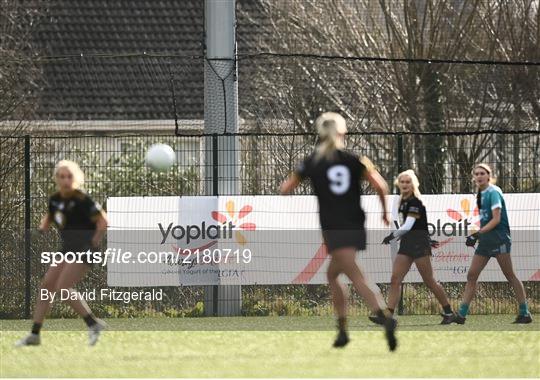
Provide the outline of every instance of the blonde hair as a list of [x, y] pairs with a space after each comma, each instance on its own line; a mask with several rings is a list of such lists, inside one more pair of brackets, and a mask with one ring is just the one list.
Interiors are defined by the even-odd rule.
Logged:
[[473, 176], [474, 175], [474, 171], [475, 169], [480, 168], [486, 171], [490, 177], [489, 182], [490, 184], [494, 184], [496, 183], [496, 179], [493, 174], [493, 172], [491, 168], [488, 164], [483, 163], [479, 163], [475, 165], [474, 166], [472, 172]]
[[73, 161], [69, 160], [61, 160], [55, 165], [54, 174], [54, 179], [58, 186], [57, 177], [58, 173], [60, 169], [66, 169], [70, 172], [73, 177], [73, 188], [78, 189], [82, 187], [84, 183], [84, 174], [80, 168], [78, 164]]
[[[421, 193], [419, 189], [420, 186], [418, 178], [415, 173], [412, 169], [408, 169], [398, 174], [398, 175], [395, 181], [394, 180], [394, 184], [399, 190], [399, 182], [402, 176], [407, 176], [411, 178], [411, 180], [413, 188], [413, 193], [416, 198], [420, 198], [421, 197]], [[400, 199], [402, 198], [402, 194], [400, 194]]]
[[342, 149], [344, 148], [344, 143], [340, 136], [345, 134], [347, 131], [345, 119], [339, 114], [332, 112], [325, 112], [318, 117], [315, 122], [315, 126], [318, 134], [321, 141], [316, 150], [316, 157], [319, 158], [323, 157], [330, 159], [335, 150]]

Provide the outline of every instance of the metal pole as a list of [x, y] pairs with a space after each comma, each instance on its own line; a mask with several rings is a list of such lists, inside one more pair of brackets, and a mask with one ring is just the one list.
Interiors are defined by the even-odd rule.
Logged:
[[213, 133], [212, 138], [212, 195], [217, 196], [219, 195], [219, 180], [218, 147], [218, 135]]
[[[403, 135], [401, 134], [397, 134], [397, 165], [398, 173], [404, 171], [403, 147]], [[403, 282], [401, 285], [400, 297], [398, 307], [398, 315], [403, 315], [404, 311], [403, 292]]]
[[520, 180], [519, 182], [520, 176], [520, 136], [516, 134], [513, 137], [513, 162], [512, 185], [512, 191], [517, 192], [522, 191], [522, 187], [520, 185]]
[[[236, 47], [236, 17], [235, 0], [204, 0], [205, 14], [205, 49], [204, 72], [205, 89], [204, 94], [204, 132], [211, 134], [221, 134], [225, 132], [233, 134], [238, 132], [238, 93]], [[216, 136], [216, 141], [211, 150], [206, 151], [206, 161], [210, 162], [216, 153], [219, 156], [219, 166], [206, 167], [210, 172], [204, 174], [208, 184], [206, 191], [207, 196], [219, 192], [219, 196], [239, 194], [239, 149], [238, 136]], [[240, 315], [241, 309], [241, 287], [237, 285], [220, 285], [217, 289], [212, 286], [205, 287], [205, 308], [207, 315]], [[213, 159], [214, 164], [218, 161]]]
[[[219, 196], [219, 174], [218, 151], [218, 135], [213, 133], [212, 138], [212, 192], [214, 196]], [[212, 315], [217, 317], [218, 313], [218, 307], [219, 289], [218, 285], [212, 285]]]
[[25, 213], [24, 217], [25, 227], [25, 291], [24, 314], [25, 319], [30, 317], [31, 291], [31, 235], [30, 231], [31, 225], [31, 198], [30, 183], [31, 179], [30, 172], [30, 136], [25, 134], [24, 159], [24, 185], [25, 207], [24, 209]]

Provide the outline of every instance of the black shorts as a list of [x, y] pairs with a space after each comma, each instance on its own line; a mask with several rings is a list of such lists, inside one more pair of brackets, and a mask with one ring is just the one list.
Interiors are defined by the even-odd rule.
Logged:
[[425, 242], [402, 241], [399, 248], [398, 253], [399, 254], [405, 255], [414, 259], [420, 258], [426, 256], [432, 256], [431, 246], [429, 241]]
[[478, 245], [475, 250], [475, 255], [483, 256], [488, 258], [495, 257], [501, 254], [510, 254], [511, 250], [511, 241], [501, 242], [503, 241], [497, 242], [488, 242], [488, 243], [480, 241]]
[[334, 250], [340, 248], [352, 247], [358, 250], [366, 250], [366, 231], [362, 228], [356, 228], [358, 229], [336, 230], [323, 230], [323, 238], [330, 254]]

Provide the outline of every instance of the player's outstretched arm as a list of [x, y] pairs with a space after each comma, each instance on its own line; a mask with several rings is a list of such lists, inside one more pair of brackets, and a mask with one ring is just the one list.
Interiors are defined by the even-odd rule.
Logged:
[[293, 173], [281, 184], [280, 189], [280, 194], [282, 195], [286, 195], [292, 193], [296, 187], [298, 187], [301, 181], [299, 176], [295, 173]]

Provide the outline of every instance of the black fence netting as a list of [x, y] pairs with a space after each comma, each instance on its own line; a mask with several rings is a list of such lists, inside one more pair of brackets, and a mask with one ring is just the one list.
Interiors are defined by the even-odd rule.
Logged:
[[[0, 286], [0, 317], [28, 317], [44, 268], [39, 262], [37, 253], [58, 242], [56, 234], [44, 236], [34, 233], [55, 185], [51, 175], [56, 161], [66, 158], [78, 162], [86, 175], [85, 190], [106, 207], [107, 196], [205, 195], [217, 182], [237, 194], [256, 195], [276, 194], [279, 184], [317, 142], [313, 121], [324, 110], [342, 113], [348, 125], [347, 148], [370, 158], [390, 184], [400, 171], [411, 168], [418, 173], [423, 194], [473, 193], [474, 189], [470, 174], [475, 162], [486, 162], [493, 167], [499, 185], [505, 193], [537, 193], [540, 189], [540, 59], [538, 45], [538, 3], [534, 0], [514, 2], [470, 0], [397, 2], [376, 0], [338, 1], [240, 0], [236, 2], [238, 55], [231, 60], [205, 58], [203, 3], [156, 2], [153, 6], [168, 17], [160, 21], [125, 16], [139, 10], [111, 1], [96, 8], [77, 6], [78, 2], [6, 2], [1, 18], [4, 33], [0, 37]], [[295, 315], [332, 313], [327, 286], [243, 286], [241, 311], [246, 315]], [[166, 315], [204, 315], [205, 288], [200, 287], [170, 287], [161, 303], [99, 303], [96, 312], [103, 316]], [[505, 313], [515, 311], [514, 294], [507, 283], [482, 283], [472, 311], [479, 313]], [[150, 171], [143, 162], [147, 147], [158, 142], [169, 144], [177, 154], [174, 170], [161, 174]], [[423, 285], [409, 284], [403, 291], [403, 311], [407, 313], [434, 313], [438, 304]], [[210, 116], [229, 133], [230, 109], [238, 114], [233, 136], [208, 135], [204, 120]], [[106, 287], [106, 269], [94, 268], [80, 287]], [[234, 151], [236, 162], [207, 162], [214, 150]], [[539, 282], [526, 282], [533, 311], [539, 312]], [[464, 284], [445, 283], [453, 304], [458, 303]], [[366, 314], [365, 305], [354, 297], [354, 312]], [[70, 315], [67, 306], [53, 308], [53, 315]], [[218, 78], [216, 87], [204, 87], [214, 73]], [[309, 195], [311, 188], [304, 184], [296, 193]]]
[[[46, 210], [48, 196], [56, 189], [52, 176], [55, 163], [61, 159], [70, 159], [79, 163], [86, 175], [85, 190], [105, 207], [108, 196], [205, 195], [205, 182], [215, 180], [205, 175], [204, 152], [213, 141], [224, 137], [209, 138], [198, 136], [151, 135], [131, 135], [30, 137], [2, 139], [10, 147], [11, 169], [4, 177], [2, 188], [2, 307], [4, 317], [21, 317], [27, 313], [46, 267], [40, 260], [40, 253], [58, 246], [58, 235], [53, 232], [44, 236], [34, 232]], [[493, 166], [504, 192], [538, 192], [540, 185], [538, 177], [540, 136], [535, 133], [496, 133], [472, 135], [458, 134], [438, 136], [442, 141], [443, 161], [438, 170], [432, 165], [419, 160], [416, 151], [408, 157], [403, 148], [413, 142], [419, 146], [427, 144], [432, 135], [398, 134], [371, 134], [351, 133], [347, 138], [347, 147], [355, 152], [372, 158], [387, 181], [391, 182], [400, 170], [411, 167], [416, 169], [426, 165], [428, 180], [422, 184], [426, 193], [470, 193], [474, 191], [469, 170], [477, 159], [460, 162], [458, 148], [467, 152], [475, 148], [474, 139], [484, 139], [481, 149], [483, 161]], [[244, 134], [237, 137], [239, 158], [236, 169], [240, 174], [239, 195], [276, 194], [280, 183], [312, 148], [316, 140], [313, 135], [268, 135]], [[327, 286], [303, 285], [275, 286], [251, 285], [242, 287], [242, 312], [246, 315], [316, 315], [332, 312]], [[204, 287], [167, 287], [163, 302], [132, 302], [128, 304], [102, 302], [95, 305], [106, 316], [130, 316], [161, 313], [167, 315], [204, 315]], [[473, 310], [480, 313], [495, 313], [512, 312], [515, 307], [512, 290], [507, 283], [482, 283]], [[423, 285], [409, 284], [404, 287], [403, 309], [405, 313], [431, 313], [437, 310], [437, 303]], [[148, 146], [158, 142], [169, 144], [177, 152], [174, 169], [164, 173], [154, 172], [145, 165], [144, 156]], [[94, 267], [80, 289], [106, 287], [106, 267]], [[464, 285], [459, 283], [446, 283], [446, 287], [454, 304], [458, 303]], [[538, 287], [536, 282], [527, 282], [526, 287], [529, 292], [533, 311], [538, 305]], [[358, 313], [367, 313], [365, 305], [355, 297], [354, 309]], [[53, 315], [70, 315], [67, 306], [53, 309]], [[311, 194], [310, 185], [303, 185], [296, 193]], [[506, 160], [501, 162], [501, 148], [511, 150]], [[220, 176], [221, 184], [239, 180]], [[516, 145], [500, 145], [501, 140], [510, 141]], [[517, 165], [511, 160], [520, 157]], [[217, 162], [218, 166], [231, 165]]]

